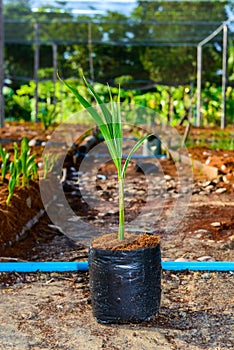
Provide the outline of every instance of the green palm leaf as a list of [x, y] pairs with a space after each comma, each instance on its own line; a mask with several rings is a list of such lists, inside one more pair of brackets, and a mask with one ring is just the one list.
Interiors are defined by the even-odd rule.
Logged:
[[60, 78], [59, 78], [77, 98], [80, 103], [88, 112], [94, 120], [99, 128], [106, 143], [113, 161], [117, 169], [119, 189], [119, 227], [118, 236], [122, 241], [124, 238], [124, 229], [125, 225], [124, 222], [124, 180], [126, 175], [126, 171], [133, 154], [143, 143], [150, 135], [146, 135], [136, 143], [129, 153], [122, 169], [122, 143], [123, 135], [120, 105], [120, 87], [118, 95], [117, 102], [114, 102], [112, 96], [110, 88], [109, 87], [110, 101], [110, 109], [105, 105], [99, 95], [95, 91], [93, 87], [88, 82], [83, 75], [83, 79], [89, 91], [96, 101], [101, 113], [98, 113], [86, 99], [74, 88]]

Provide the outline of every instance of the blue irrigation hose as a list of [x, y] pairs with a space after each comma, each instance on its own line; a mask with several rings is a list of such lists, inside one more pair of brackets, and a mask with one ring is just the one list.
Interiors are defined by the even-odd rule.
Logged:
[[[20, 273], [39, 272], [69, 272], [84, 271], [88, 271], [88, 262], [0, 262], [0, 272], [16, 272]], [[192, 261], [186, 262], [182, 262], [168, 261], [166, 262], [162, 262], [162, 269], [166, 270], [181, 271], [185, 270], [196, 271], [212, 271], [223, 272], [234, 271], [234, 262], [196, 262]]]
[[[162, 159], [167, 158], [167, 155], [162, 154], [154, 155], [147, 155], [133, 154], [131, 158], [134, 159], [149, 159], [162, 158], [164, 158]], [[102, 153], [94, 155], [99, 158], [107, 157], [110, 155], [106, 154], [101, 154]], [[128, 155], [127, 154], [123, 154], [123, 158], [127, 158]]]
[[[162, 159], [166, 159], [167, 157], [168, 156], [164, 154], [152, 155], [147, 155], [133, 154], [131, 158], [134, 159], [157, 159], [155, 158]], [[95, 154], [95, 157], [100, 158], [106, 158], [110, 157], [109, 154], [101, 153], [99, 154]], [[76, 156], [79, 157], [79, 156], [83, 157], [87, 157], [91, 156], [89, 154], [76, 152]], [[127, 158], [128, 155], [127, 154], [123, 154], [123, 157], [124, 159]]]

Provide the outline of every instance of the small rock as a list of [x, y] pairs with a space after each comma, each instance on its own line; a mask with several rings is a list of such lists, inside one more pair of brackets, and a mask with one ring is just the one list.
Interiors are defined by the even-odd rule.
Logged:
[[230, 182], [228, 176], [223, 176], [223, 181], [227, 184], [231, 183]]
[[203, 190], [199, 192], [199, 195], [208, 195], [208, 191], [205, 191]]
[[209, 181], [205, 181], [202, 183], [202, 187], [206, 187], [210, 185], [211, 183], [211, 181], [207, 180]]
[[220, 227], [222, 225], [221, 222], [214, 222], [210, 224], [211, 226], [216, 227]]
[[175, 262], [185, 262], [190, 261], [188, 259], [181, 257], [176, 259], [175, 258]]
[[205, 191], [211, 191], [215, 188], [214, 187], [213, 185], [209, 185], [205, 187]]
[[206, 156], [210, 155], [210, 152], [204, 151], [203, 150], [203, 155]]
[[188, 281], [184, 280], [181, 282], [181, 286], [182, 285], [188, 284]]
[[164, 178], [167, 182], [168, 181], [172, 180], [172, 177], [169, 175], [165, 175]]
[[218, 188], [215, 192], [219, 194], [221, 194], [227, 191], [227, 189], [225, 188]]
[[33, 139], [30, 140], [28, 145], [31, 147], [33, 147], [37, 145], [37, 140]]
[[225, 172], [227, 168], [224, 164], [221, 166], [221, 170], [224, 172]]
[[209, 231], [205, 229], [199, 229], [193, 232], [199, 234], [197, 233], [201, 233], [202, 235], [202, 233], [206, 234], [210, 234], [210, 231]]
[[106, 176], [101, 174], [99, 174], [98, 173], [97, 178], [105, 181], [106, 180]]
[[214, 261], [214, 259], [210, 256], [203, 256], [196, 259], [201, 262], [204, 261]]
[[222, 182], [222, 177], [219, 177], [212, 180], [212, 181], [214, 184], [215, 185], [219, 183], [221, 180]]

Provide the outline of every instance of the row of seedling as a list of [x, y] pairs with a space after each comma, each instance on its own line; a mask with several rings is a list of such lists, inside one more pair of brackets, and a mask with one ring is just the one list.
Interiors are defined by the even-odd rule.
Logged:
[[36, 180], [38, 177], [38, 168], [37, 164], [35, 160], [37, 154], [31, 154], [28, 138], [24, 136], [21, 142], [20, 151], [17, 142], [14, 143], [14, 153], [13, 160], [10, 160], [11, 155], [6, 149], [1, 146], [0, 147], [1, 174], [1, 179], [2, 183], [6, 182], [8, 177], [8, 191], [9, 193], [6, 202], [8, 206], [14, 193], [16, 187], [22, 187], [29, 186], [30, 180]]

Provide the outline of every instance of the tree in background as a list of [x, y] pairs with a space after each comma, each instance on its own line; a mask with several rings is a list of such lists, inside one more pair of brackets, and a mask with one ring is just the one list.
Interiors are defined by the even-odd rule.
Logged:
[[[130, 16], [126, 16], [120, 13], [108, 11], [105, 15], [85, 16], [75, 16], [66, 6], [66, 2], [58, 8], [49, 4], [40, 8], [38, 13], [33, 13], [28, 0], [6, 1], [4, 8], [5, 19], [27, 21], [28, 23], [18, 24], [16, 29], [16, 23], [6, 23], [6, 31], [22, 39], [22, 43], [6, 44], [6, 69], [8, 74], [27, 77], [33, 77], [33, 43], [35, 35], [33, 24], [36, 19], [40, 24], [40, 67], [52, 67], [52, 50], [50, 44], [55, 41], [58, 45], [59, 67], [63, 69], [66, 76], [77, 74], [77, 68], [82, 67], [87, 77], [90, 73], [90, 55], [92, 55], [95, 80], [105, 82], [113, 80], [118, 76], [131, 74], [135, 80], [150, 80], [175, 83], [193, 80], [196, 76], [196, 44], [207, 35], [207, 27], [210, 33], [223, 21], [227, 18], [226, 9], [227, 1], [191, 1], [188, 6], [188, 1], [170, 1], [144, 2], [140, 1]], [[203, 62], [204, 80], [212, 79], [218, 81], [216, 73], [221, 67], [221, 55], [220, 36], [214, 40], [213, 44], [204, 48], [204, 57]], [[88, 27], [91, 23], [91, 36], [92, 52], [90, 52]], [[30, 41], [31, 45], [23, 45], [23, 37]]]
[[[150, 46], [150, 40], [148, 40], [149, 45], [143, 52], [141, 58], [144, 68], [150, 73], [150, 78], [156, 81], [177, 82], [184, 82], [192, 80], [196, 78], [196, 45], [207, 36], [207, 28], [209, 28], [209, 35], [214, 30], [227, 18], [226, 9], [227, 2], [215, 1], [192, 1], [188, 3], [187, 1], [172, 1], [168, 2], [164, 1], [162, 2], [140, 2], [136, 9], [133, 11], [132, 18], [142, 21], [148, 21], [149, 25], [147, 26], [146, 31], [152, 42], [155, 39], [160, 42], [160, 38], [165, 38], [158, 47]], [[222, 66], [221, 62], [220, 45], [220, 37], [214, 40], [213, 45], [209, 45], [204, 51], [203, 60], [204, 80], [214, 79], [214, 74]], [[205, 26], [206, 31], [202, 30]], [[147, 35], [143, 32], [142, 35]]]
[[[197, 44], [216, 29], [233, 11], [232, 6], [228, 7], [229, 1], [189, 1], [153, 1], [139, 1], [134, 11], [128, 16], [120, 13], [108, 11], [105, 15], [85, 16], [77, 16], [66, 6], [66, 2], [59, 2], [59, 6], [44, 5], [36, 12], [32, 11], [30, 0], [5, 0], [4, 6], [5, 28], [7, 43], [5, 47], [5, 71], [12, 81], [11, 87], [16, 91], [29, 80], [33, 80], [34, 68], [35, 21], [39, 22], [40, 54], [40, 64], [39, 79], [44, 80], [52, 80], [53, 73], [52, 62], [52, 44], [56, 43], [58, 47], [58, 68], [61, 74], [65, 78], [77, 76], [77, 69], [82, 68], [85, 75], [97, 82], [115, 84], [119, 81], [125, 82], [121, 86], [140, 90], [154, 82], [173, 85], [196, 80], [197, 53], [196, 48]], [[221, 82], [220, 72], [222, 65], [222, 33], [203, 48], [203, 64], [202, 79], [206, 88], [206, 82], [219, 86]], [[27, 112], [28, 104], [23, 99], [26, 90], [25, 85], [18, 99]], [[231, 45], [229, 49], [229, 75], [231, 81], [233, 72], [231, 65]], [[172, 89], [164, 87], [169, 99], [168, 105], [172, 103]], [[228, 96], [232, 97], [232, 92], [228, 90]], [[150, 100], [153, 105], [157, 102]]]

